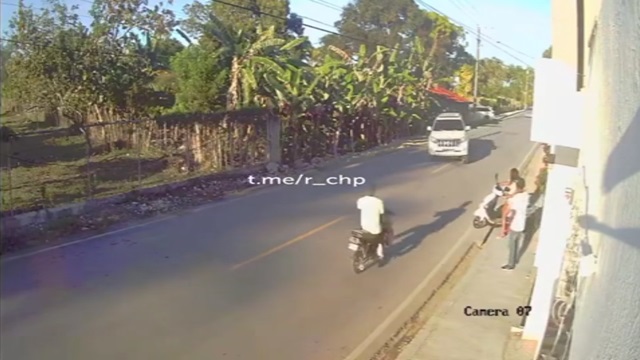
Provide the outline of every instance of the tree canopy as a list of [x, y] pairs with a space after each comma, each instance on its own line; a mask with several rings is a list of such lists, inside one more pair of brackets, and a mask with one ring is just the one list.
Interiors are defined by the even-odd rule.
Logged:
[[[145, 0], [94, 0], [90, 14], [93, 20], [89, 26], [80, 21], [77, 7], [65, 5], [61, 0], [49, 0], [46, 9], [38, 11], [20, 1], [18, 12], [11, 18], [8, 42], [2, 47], [3, 97], [58, 114], [78, 125], [100, 121], [152, 117], [160, 114], [228, 111], [254, 107], [271, 109], [283, 119], [288, 156], [298, 158], [305, 151], [319, 151], [337, 133], [351, 137], [351, 143], [362, 141], [371, 146], [424, 127], [426, 115], [438, 105], [428, 95], [427, 89], [436, 84], [452, 88], [467, 96], [472, 92], [475, 60], [465, 49], [465, 31], [445, 16], [420, 9], [413, 0], [384, 1], [378, 0], [358, 0], [346, 6], [336, 26], [340, 35], [327, 35], [316, 49], [304, 35], [302, 18], [291, 13], [288, 0], [236, 0], [195, 2], [185, 7], [186, 19], [178, 21], [173, 13], [160, 5], [150, 7]], [[523, 101], [525, 82], [531, 86], [531, 69], [505, 64], [497, 58], [480, 60], [479, 91], [481, 97], [493, 99], [506, 98], [516, 102]]]

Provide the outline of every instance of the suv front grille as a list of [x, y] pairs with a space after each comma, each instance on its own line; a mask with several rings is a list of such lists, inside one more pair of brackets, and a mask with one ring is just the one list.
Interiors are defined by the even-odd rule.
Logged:
[[443, 147], [455, 147], [460, 145], [461, 141], [462, 140], [457, 139], [453, 139], [451, 140], [438, 140], [438, 146]]

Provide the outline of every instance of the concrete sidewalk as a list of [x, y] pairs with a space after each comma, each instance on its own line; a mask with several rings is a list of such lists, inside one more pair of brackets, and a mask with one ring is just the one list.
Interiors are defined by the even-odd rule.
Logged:
[[[529, 345], [511, 336], [511, 327], [520, 327], [524, 318], [516, 313], [519, 306], [527, 306], [534, 279], [534, 253], [537, 242], [537, 231], [534, 227], [522, 246], [524, 252], [516, 269], [509, 271], [502, 270], [501, 266], [507, 262], [508, 248], [507, 239], [495, 239], [498, 231], [494, 230], [466, 273], [452, 290], [447, 299], [438, 306], [434, 314], [396, 359], [401, 360], [532, 360], [534, 355]], [[542, 151], [538, 150], [528, 167], [525, 177], [528, 192], [535, 190], [535, 178], [542, 161]], [[470, 307], [476, 309], [508, 309], [508, 316], [469, 316], [464, 314]], [[479, 237], [484, 235], [485, 231], [477, 231]]]

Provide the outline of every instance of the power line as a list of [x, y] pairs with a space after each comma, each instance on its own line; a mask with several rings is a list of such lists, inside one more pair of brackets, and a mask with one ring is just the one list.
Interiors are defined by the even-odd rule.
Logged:
[[[486, 42], [497, 49], [513, 58], [519, 62], [527, 66], [530, 66], [530, 64], [502, 48], [498, 44], [527, 57], [534, 60], [535, 58], [520, 51], [502, 42], [496, 40], [484, 34], [479, 35], [469, 26], [455, 19], [421, 0], [416, 0], [417, 3], [447, 18], [454, 23], [460, 26], [473, 35], [479, 36]], [[343, 11], [337, 5], [330, 3], [325, 0], [310, 0], [310, 1], [336, 11]], [[478, 12], [476, 8], [466, 0], [469, 5], [476, 13]], [[454, 3], [454, 5], [460, 9], [460, 6]], [[464, 0], [458, 0], [461, 1], [466, 1]]]
[[471, 8], [473, 12], [474, 12], [480, 17], [482, 17], [482, 15], [472, 3], [468, 0], [460, 0], [458, 1], [465, 2], [467, 5], [468, 3], [469, 8]]
[[[363, 39], [353, 37], [330, 30], [307, 24], [303, 24], [303, 27], [305, 27], [334, 35], [343, 37], [355, 41], [366, 43], [369, 43]], [[510, 49], [533, 59], [533, 57], [527, 55], [506, 44], [497, 41], [485, 35], [484, 34], [483, 39], [493, 46], [511, 56], [522, 63], [528, 65], [530, 65], [494, 44], [490, 40], [497, 42]], [[418, 0], [420, 4], [448, 18], [464, 28], [472, 34], [477, 35], [465, 24], [454, 19], [430, 5]], [[311, 1], [323, 6], [336, 10], [341, 11], [343, 10], [337, 6], [325, 0], [311, 0]], [[256, 12], [254, 10], [248, 7], [216, 0], [216, 2], [248, 11]], [[335, 26], [312, 18], [310, 17], [298, 15], [301, 18], [323, 25], [334, 28]], [[286, 21], [286, 18], [268, 13], [263, 11], [259, 11], [260, 14]], [[1, 2], [3, 4], [11, 6], [20, 6], [16, 4]], [[93, 2], [89, 0], [80, 0], [89, 4], [93, 4]], [[93, 18], [85, 15], [79, 15], [77, 16], [88, 18]], [[265, 10], [276, 10], [271, 8], [265, 8]], [[389, 46], [380, 45], [376, 45], [387, 48]], [[39, 8], [39, 10], [43, 10], [46, 8]]]
[[429, 9], [447, 18], [456, 24], [462, 27], [466, 30], [473, 35], [475, 35], [503, 52], [508, 55], [520, 62], [529, 66], [529, 64], [515, 56], [509, 52], [501, 48], [497, 45], [492, 42], [496, 40], [494, 40], [489, 37], [485, 35], [480, 34], [476, 32], [469, 26], [455, 19], [441, 11], [429, 4], [421, 0], [415, 0], [420, 4]]
[[[329, 30], [316, 26], [303, 23], [303, 27], [312, 29], [349, 39], [355, 41], [372, 45], [383, 47], [388, 49], [392, 49], [391, 47], [383, 45], [372, 43], [363, 39], [358, 38], [338, 33], [338, 32]], [[285, 21], [289, 20], [288, 18], [264, 12], [265, 11], [257, 11], [248, 7], [236, 4], [230, 3], [224, 1], [216, 0], [216, 3], [218, 3], [251, 12]], [[0, 41], [13, 42], [11, 43], [30, 45], [43, 45], [29, 42], [21, 41], [0, 37]], [[306, 17], [303, 17], [309, 20], [321, 23], [320, 21]], [[89, 3], [92, 2], [88, 0], [82, 0]], [[117, 54], [120, 55], [128, 55], [126, 54]], [[331, 26], [326, 24], [324, 25]]]
[[[499, 50], [504, 52], [529, 67], [529, 64], [491, 42], [490, 40], [484, 39], [481, 35], [476, 33], [466, 25], [454, 19], [430, 5], [418, 0], [420, 4], [448, 18], [453, 22], [464, 28], [469, 32], [480, 37]], [[366, 40], [339, 33], [338, 32], [315, 26], [303, 23], [303, 27], [309, 28], [329, 34], [338, 36], [358, 42], [367, 43], [389, 49], [389, 46], [377, 44], [373, 44]], [[248, 7], [223, 1], [219, 0], [216, 0], [217, 3], [256, 13], [270, 17], [286, 21], [288, 20], [287, 18], [262, 11], [256, 11]], [[322, 22], [306, 16], [299, 16], [302, 18], [332, 27], [331, 25]], [[336, 6], [324, 0], [311, 0], [325, 6]], [[16, 42], [15, 40], [0, 38], [3, 41]], [[88, 3], [92, 3], [90, 0], [81, 0]], [[8, 5], [17, 6], [20, 6], [16, 4], [10, 4], [4, 3]]]
[[[303, 27], [305, 27], [341, 37], [349, 39], [355, 41], [364, 43], [368, 43], [371, 45], [376, 45], [375, 44], [363, 39], [358, 38], [336, 32], [312, 25], [307, 24], [303, 24]], [[216, 3], [218, 3], [259, 14], [286, 21], [289, 20], [285, 17], [275, 15], [261, 11], [257, 11], [248, 7], [227, 2], [219, 0], [215, 0]], [[391, 47], [384, 45], [379, 44], [375, 46], [383, 47], [388, 49], [392, 49]]]
[[455, 19], [432, 6], [421, 0], [416, 0], [419, 4], [447, 18], [454, 23], [460, 26], [466, 30], [473, 35], [475, 35], [488, 43], [492, 46], [503, 52], [521, 63], [527, 66], [531, 65], [508, 51], [505, 50], [498, 45], [494, 43], [491, 38], [485, 37], [475, 31], [467, 25]]
[[323, 0], [310, 0], [310, 1], [315, 3], [326, 7], [333, 10], [340, 12], [342, 12], [343, 9], [336, 5]]
[[474, 15], [470, 14], [470, 12], [467, 12], [466, 8], [465, 7], [461, 2], [460, 0], [452, 0], [452, 4], [462, 12], [463, 14], [468, 16], [474, 23], [478, 23]]
[[496, 40], [496, 43], [508, 48], [528, 58], [532, 59], [536, 59], [535, 57], [518, 50], [519, 49], [516, 49], [503, 42], [499, 41]]
[[[303, 24], [303, 26], [309, 28], [331, 34], [344, 37], [349, 38], [356, 41], [366, 42], [366, 41], [345, 35], [340, 33], [315, 26], [307, 24]], [[256, 13], [256, 11], [248, 7], [216, 0], [215, 2], [252, 12]], [[260, 14], [285, 21], [289, 20], [287, 18], [262, 11], [257, 11]], [[298, 15], [301, 18], [321, 24], [326, 26], [333, 27], [333, 25], [328, 24], [310, 17]], [[4, 2], [0, 2], [0, 3], [5, 5], [19, 7], [19, 4], [8, 3]], [[1, 41], [17, 42], [10, 39], [4, 38], [0, 38]], [[93, 4], [93, 2], [89, 0], [80, 0], [89, 4]], [[83, 15], [77, 15], [81, 17], [92, 18], [91, 16]], [[35, 8], [38, 10], [49, 10], [46, 8]], [[270, 8], [264, 8], [271, 11], [276, 9]]]
[[[0, 4], [8, 6], [16, 7], [20, 7], [20, 5], [18, 4], [4, 2], [0, 1]], [[47, 8], [42, 7], [38, 8], [35, 8], [35, 9], [40, 11], [49, 10], [51, 10]], [[80, 15], [78, 14], [79, 17], [87, 18], [91, 18], [92, 20], [92, 17], [87, 15]]]

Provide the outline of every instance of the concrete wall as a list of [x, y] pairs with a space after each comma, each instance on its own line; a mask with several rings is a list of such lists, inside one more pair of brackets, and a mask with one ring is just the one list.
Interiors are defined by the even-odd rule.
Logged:
[[585, 28], [583, 41], [585, 45], [585, 68], [586, 66], [584, 77], [585, 84], [589, 84], [589, 60], [593, 54], [592, 49], [589, 45], [592, 38], [595, 40], [597, 33], [597, 21], [602, 5], [602, 0], [585, 0], [584, 11], [584, 26]]
[[[585, 52], [588, 105], [585, 139], [581, 152], [581, 163], [584, 167], [584, 180], [588, 204], [587, 239], [594, 248], [598, 260], [595, 274], [584, 280], [579, 293], [570, 360], [640, 359], [640, 159], [640, 32], [640, 0], [609, 0], [605, 2], [587, 0], [585, 20], [586, 36], [590, 36], [594, 17], [601, 5], [594, 47]], [[570, 60], [572, 55], [557, 48], [556, 41], [560, 43], [572, 26], [554, 29], [554, 54]], [[554, 0], [554, 7], [566, 2]]]
[[552, 0], [552, 58], [564, 61], [572, 66], [576, 66], [577, 62], [577, 11], [576, 0]]

